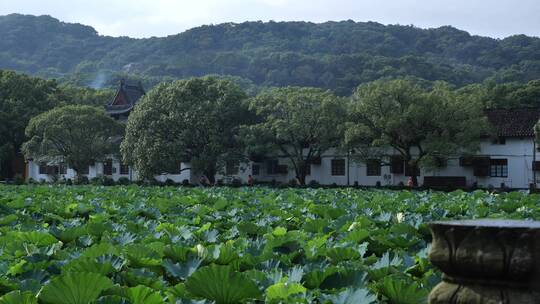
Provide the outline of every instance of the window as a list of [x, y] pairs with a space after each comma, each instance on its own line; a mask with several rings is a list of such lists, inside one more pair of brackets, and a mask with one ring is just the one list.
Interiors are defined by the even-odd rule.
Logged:
[[420, 176], [420, 170], [417, 164], [413, 165], [410, 165], [407, 161], [405, 164], [405, 176]]
[[404, 161], [402, 156], [396, 155], [397, 156], [392, 156], [391, 159], [390, 173], [397, 174], [403, 174], [404, 172]]
[[129, 166], [125, 164], [121, 163], [120, 164], [120, 175], [129, 175]]
[[266, 164], [267, 175], [268, 174], [270, 175], [277, 174], [277, 170], [278, 166], [279, 165], [278, 160], [268, 160]]
[[55, 176], [59, 174], [59, 167], [57, 166], [47, 166], [46, 173], [47, 175], [51, 175]]
[[258, 176], [260, 173], [260, 166], [257, 164], [252, 164], [252, 175], [254, 176]]
[[47, 164], [45, 162], [41, 162], [39, 165], [39, 174], [48, 174], [47, 170], [48, 168]]
[[506, 138], [501, 136], [497, 136], [499, 137], [494, 138], [493, 137], [492, 144], [497, 145], [505, 145], [506, 143]]
[[331, 162], [331, 175], [334, 176], [344, 176], [345, 174], [345, 160], [343, 159], [332, 159]]
[[381, 174], [381, 164], [380, 160], [376, 159], [371, 159], [366, 161], [366, 175], [369, 176], [380, 176]]
[[113, 171], [112, 160], [108, 159], [110, 160], [106, 160], [103, 164], [103, 174], [109, 176], [113, 174]]
[[507, 177], [508, 175], [508, 166], [507, 159], [491, 159], [490, 162], [490, 176], [493, 177]]
[[311, 164], [306, 164], [305, 167], [305, 172], [306, 176], [310, 176], [311, 174]]
[[234, 175], [238, 174], [239, 168], [239, 162], [235, 160], [228, 160], [226, 163], [226, 175]]
[[63, 175], [67, 174], [67, 167], [65, 163], [60, 163], [59, 166], [59, 174], [63, 174]]
[[82, 175], [88, 175], [89, 173], [89, 166], [84, 166], [86, 167], [81, 168], [79, 174]]

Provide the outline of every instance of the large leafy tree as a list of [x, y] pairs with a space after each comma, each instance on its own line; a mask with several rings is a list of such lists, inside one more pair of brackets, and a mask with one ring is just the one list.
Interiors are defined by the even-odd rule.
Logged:
[[27, 157], [46, 161], [63, 162], [73, 169], [77, 175], [83, 170], [94, 163], [118, 152], [118, 143], [123, 131], [123, 126], [112, 118], [102, 109], [90, 106], [78, 105], [67, 105], [69, 106], [58, 107], [43, 113], [31, 119], [25, 133], [29, 140], [23, 144], [22, 150]]
[[257, 115], [258, 122], [244, 128], [243, 137], [251, 154], [274, 154], [288, 158], [294, 169], [297, 178], [301, 184], [305, 184], [306, 168], [327, 150], [338, 145], [342, 137], [342, 128], [340, 127], [346, 116], [342, 99], [325, 90], [315, 88], [293, 87], [266, 90], [252, 100], [250, 107]]
[[0, 71], [0, 176], [8, 177], [13, 175], [12, 161], [16, 158], [25, 139], [25, 129], [30, 119], [36, 115], [52, 108], [57, 104], [57, 96], [58, 90], [56, 82], [35, 78], [9, 71]]
[[128, 119], [126, 134], [121, 146], [122, 155], [127, 162], [133, 165], [143, 179], [151, 178], [155, 174], [179, 172], [179, 162], [190, 161], [192, 170], [205, 174], [212, 183], [216, 174], [226, 161], [239, 159], [242, 149], [237, 137], [239, 126], [249, 119], [245, 94], [234, 82], [214, 77], [205, 77], [160, 84], [150, 91], [138, 104]]
[[401, 155], [408, 166], [413, 169], [413, 183], [417, 186], [417, 168], [423, 167], [431, 167], [450, 156], [476, 150], [482, 135], [486, 135], [488, 127], [487, 121], [483, 114], [481, 103], [466, 99], [455, 93], [447, 84], [439, 82], [427, 88], [410, 79], [399, 79], [395, 80], [380, 80], [359, 86], [353, 96], [350, 106], [350, 120], [345, 137], [345, 142], [348, 147], [355, 149], [357, 158], [368, 159], [372, 158], [387, 159], [396, 154]]

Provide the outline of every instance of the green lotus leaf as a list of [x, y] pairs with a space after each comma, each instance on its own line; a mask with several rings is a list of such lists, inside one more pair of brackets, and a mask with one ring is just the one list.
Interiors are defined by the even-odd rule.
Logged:
[[75, 240], [81, 236], [86, 235], [87, 231], [85, 226], [76, 226], [78, 227], [69, 228], [61, 230], [51, 230], [55, 237], [65, 243], [67, 243], [71, 242]]
[[0, 304], [37, 304], [37, 298], [30, 292], [23, 292], [16, 290], [18, 291], [13, 291], [4, 295], [0, 298]]
[[29, 243], [38, 246], [46, 246], [53, 245], [59, 241], [52, 235], [50, 233], [38, 231], [18, 231], [16, 232], [12, 232], [8, 233], [7, 237], [15, 239], [25, 243]]
[[260, 299], [261, 293], [254, 282], [246, 278], [243, 274], [233, 271], [232, 267], [228, 266], [214, 265], [210, 265], [199, 269], [188, 278], [185, 283], [187, 291], [194, 295], [216, 302], [218, 304], [230, 304], [237, 303], [247, 299]]
[[140, 285], [135, 287], [129, 288], [126, 292], [126, 297], [130, 302], [132, 304], [163, 304], [165, 303], [159, 292], [155, 291], [147, 286]]
[[174, 261], [175, 262], [186, 262], [187, 260], [188, 254], [192, 253], [193, 252], [192, 248], [181, 246], [173, 245], [169, 245], [165, 247], [163, 252], [165, 257]]
[[267, 288], [266, 292], [266, 296], [268, 300], [272, 301], [273, 300], [287, 300], [290, 296], [298, 294], [304, 294], [307, 290], [305, 287], [298, 283], [285, 283], [281, 282], [271, 286]]
[[368, 230], [364, 229], [357, 229], [350, 231], [345, 238], [348, 241], [355, 243], [359, 243], [366, 239], [370, 234]]
[[112, 281], [106, 277], [96, 273], [69, 273], [53, 278], [50, 283], [44, 286], [39, 296], [41, 302], [49, 304], [87, 304], [96, 300], [103, 291], [113, 286]]
[[389, 299], [390, 303], [403, 304], [408, 304], [425, 303], [427, 295], [427, 290], [422, 290], [416, 283], [407, 281], [393, 276], [389, 276], [384, 278], [382, 283], [379, 288], [380, 293]]
[[314, 220], [309, 220], [304, 223], [302, 227], [302, 229], [308, 232], [316, 233], [320, 233], [322, 232], [330, 226], [330, 221], [329, 221], [325, 219], [312, 219]]
[[[166, 286], [166, 282], [155, 272], [147, 268], [129, 268], [128, 270], [120, 273], [122, 278], [128, 286], [135, 286], [142, 285], [150, 287], [154, 289], [162, 289]], [[159, 272], [162, 271], [161, 267], [155, 269]]]
[[11, 214], [0, 218], [0, 226], [3, 226], [11, 224], [17, 221], [20, 218], [15, 214]]
[[116, 247], [113, 245], [109, 243], [104, 242], [102, 243], [96, 244], [92, 246], [84, 251], [83, 252], [81, 256], [83, 257], [92, 258], [98, 258], [99, 256], [108, 255], [108, 254], [113, 255], [120, 255], [120, 250]]
[[86, 272], [97, 273], [105, 276], [115, 271], [114, 267], [109, 263], [100, 263], [95, 260], [97, 259], [85, 258], [80, 258], [71, 261], [62, 268], [62, 271], [66, 273], [69, 272]]
[[95, 301], [95, 304], [132, 304], [129, 300], [123, 297], [115, 295], [106, 295], [108, 296], [103, 296], [99, 298], [99, 299]]
[[349, 288], [337, 294], [333, 295], [327, 295], [322, 297], [327, 301], [329, 301], [333, 304], [371, 304], [376, 302], [377, 298], [375, 295], [371, 294], [368, 290], [364, 288], [352, 289]]
[[176, 278], [184, 280], [194, 273], [198, 268], [202, 261], [201, 259], [197, 258], [190, 258], [187, 262], [182, 264], [174, 263], [170, 260], [167, 259], [163, 261], [162, 265], [166, 270], [169, 274]]
[[287, 229], [283, 227], [277, 227], [273, 230], [272, 234], [277, 237], [285, 236], [287, 232]]

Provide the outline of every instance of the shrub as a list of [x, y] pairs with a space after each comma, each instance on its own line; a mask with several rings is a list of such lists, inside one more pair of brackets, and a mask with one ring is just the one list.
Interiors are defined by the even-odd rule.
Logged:
[[90, 179], [90, 184], [95, 185], [102, 185], [103, 183], [103, 181], [101, 177], [94, 177]]
[[320, 183], [316, 180], [311, 180], [308, 185], [311, 187], [319, 187], [320, 185]]
[[233, 178], [232, 183], [231, 181], [231, 186], [234, 187], [241, 187], [242, 185], [242, 180], [238, 178]]
[[168, 177], [164, 183], [165, 186], [174, 186], [176, 185], [175, 181], [169, 178]]
[[130, 178], [124, 177], [120, 177], [117, 182], [118, 185], [128, 185], [132, 182], [128, 179]]
[[299, 185], [296, 179], [290, 179], [288, 183], [289, 186], [292, 187], [297, 187]]
[[20, 174], [16, 174], [14, 178], [14, 184], [17, 185], [23, 185], [25, 182], [24, 177]]
[[110, 177], [104, 176], [97, 176], [99, 177], [95, 177], [90, 180], [90, 183], [94, 185], [113, 186], [115, 185], [115, 181]]
[[190, 187], [190, 183], [188, 179], [184, 179], [182, 182], [182, 186], [188, 187], [189, 185]]
[[69, 186], [72, 186], [73, 184], [73, 183], [72, 179], [69, 179], [69, 178], [65, 180], [65, 184]]
[[103, 176], [103, 185], [106, 186], [114, 186], [116, 184], [114, 180], [114, 179], [105, 176], [104, 178]]
[[84, 185], [89, 183], [89, 180], [87, 176], [83, 175], [78, 177], [74, 180], [74, 184], [79, 185]]

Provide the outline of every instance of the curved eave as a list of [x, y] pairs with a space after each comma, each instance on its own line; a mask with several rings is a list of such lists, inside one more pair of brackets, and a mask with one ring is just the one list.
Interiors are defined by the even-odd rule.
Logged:
[[124, 114], [130, 112], [133, 108], [134, 107], [128, 107], [130, 108], [120, 109], [106, 109], [106, 110], [109, 115], [113, 115]]

